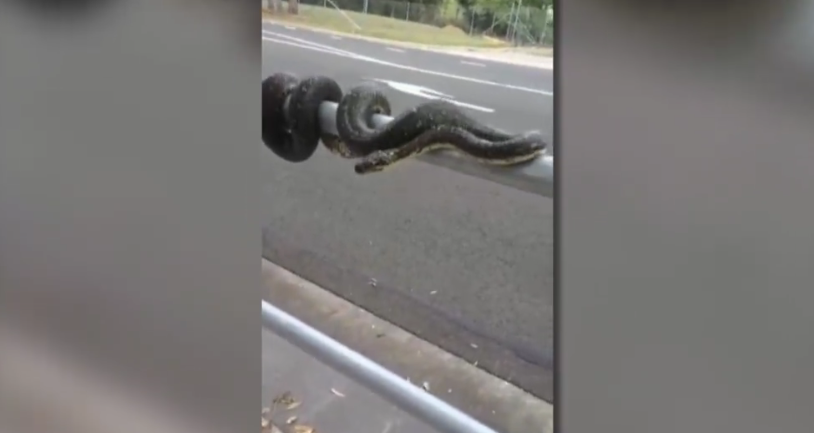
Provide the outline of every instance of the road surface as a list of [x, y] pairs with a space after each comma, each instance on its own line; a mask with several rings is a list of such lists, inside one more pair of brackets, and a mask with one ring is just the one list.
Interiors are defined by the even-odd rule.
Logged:
[[[279, 160], [266, 150], [261, 152], [263, 175], [263, 256], [441, 347], [459, 355], [541, 397], [550, 398], [550, 376], [553, 329], [553, 205], [551, 200], [416, 161], [408, 161], [382, 175], [356, 176], [350, 161], [340, 160], [321, 149], [312, 160], [296, 165]], [[321, 74], [334, 78], [346, 89], [365, 80], [377, 80], [386, 88], [395, 114], [428, 99], [414, 94], [416, 85], [425, 87], [425, 93], [439, 92], [461, 103], [472, 116], [495, 126], [518, 131], [538, 128], [551, 139], [553, 119], [553, 71], [478, 60], [348, 38], [264, 22], [263, 77], [276, 72], [290, 72], [302, 76]]]

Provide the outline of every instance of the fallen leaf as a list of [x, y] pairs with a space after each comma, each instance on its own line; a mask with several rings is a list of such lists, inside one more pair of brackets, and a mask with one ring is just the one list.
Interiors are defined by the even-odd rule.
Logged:
[[422, 384], [422, 388], [426, 391], [430, 391], [430, 386], [428, 382], [424, 381]]
[[344, 397], [346, 396], [342, 393], [333, 388], [331, 388], [331, 392], [335, 395], [339, 397]]
[[264, 428], [268, 427], [270, 425], [270, 421], [268, 419], [261, 417], [261, 427]]
[[298, 416], [292, 416], [286, 420], [286, 424], [289, 425], [290, 425], [296, 422], [298, 418], [296, 417]]
[[292, 410], [295, 409], [301, 405], [301, 402], [299, 401], [293, 401], [293, 402], [289, 404], [285, 407], [287, 411], [288, 410]]
[[291, 405], [297, 403], [297, 402], [292, 396], [290, 392], [287, 391], [275, 397], [272, 401], [272, 406], [281, 405], [286, 407]]
[[305, 425], [297, 425], [293, 426], [293, 432], [296, 433], [313, 433], [316, 431], [313, 427]]

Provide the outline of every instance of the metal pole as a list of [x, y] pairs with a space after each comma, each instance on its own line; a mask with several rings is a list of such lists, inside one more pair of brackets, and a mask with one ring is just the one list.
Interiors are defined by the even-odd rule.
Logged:
[[[418, 156], [422, 161], [480, 178], [553, 199], [554, 187], [554, 155], [546, 154], [531, 162], [507, 167], [473, 163], [466, 158], [449, 151], [439, 151]], [[319, 114], [321, 131], [337, 136], [336, 121], [336, 103], [325, 102], [320, 105]], [[392, 121], [392, 117], [381, 115], [374, 115], [373, 121], [376, 126], [382, 126]]]
[[308, 353], [348, 376], [373, 392], [388, 400], [395, 405], [444, 433], [496, 433], [495, 431], [415, 385], [398, 376], [367, 358], [332, 339], [265, 301], [261, 301], [263, 326]]

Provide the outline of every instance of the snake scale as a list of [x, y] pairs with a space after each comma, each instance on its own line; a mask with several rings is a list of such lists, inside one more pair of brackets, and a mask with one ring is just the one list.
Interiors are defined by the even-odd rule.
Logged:
[[[432, 100], [405, 111], [384, 125], [376, 125], [373, 119], [376, 114], [391, 116], [391, 107], [381, 88], [373, 84], [365, 83], [354, 87], [345, 94], [337, 82], [328, 77], [316, 76], [300, 80], [291, 74], [279, 73], [270, 76], [263, 81], [262, 106], [262, 137], [264, 144], [278, 156], [290, 162], [301, 162], [311, 158], [321, 142], [329, 151], [344, 158], [360, 160], [355, 165], [355, 173], [366, 174], [384, 170], [407, 158], [438, 149], [450, 149], [468, 156], [482, 163], [496, 165], [512, 165], [534, 159], [546, 150], [547, 145], [539, 131], [511, 134], [485, 125], [468, 116], [457, 106], [447, 100]], [[320, 105], [324, 102], [336, 102], [336, 135], [322, 131], [320, 124]]]

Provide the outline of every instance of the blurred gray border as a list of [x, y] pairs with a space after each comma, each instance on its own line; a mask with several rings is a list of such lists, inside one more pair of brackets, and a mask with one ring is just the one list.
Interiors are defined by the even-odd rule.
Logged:
[[[0, 231], [0, 308], [3, 319], [48, 342], [57, 359], [78, 359], [113, 389], [139, 390], [174, 416], [190, 417], [216, 431], [251, 431], [256, 429], [260, 380], [260, 242], [258, 157], [260, 132], [260, 11], [257, 4], [207, 1], [113, 1], [89, 14], [64, 13], [71, 3], [36, 2], [22, 8], [22, 2], [0, 4]], [[67, 378], [63, 385], [26, 373], [14, 378], [68, 395], [93, 393], [82, 382]], [[139, 409], [131, 408], [132, 415], [121, 417], [123, 432], [144, 421]], [[66, 425], [65, 433], [78, 430]], [[32, 424], [28, 431], [42, 431]]]
[[814, 150], [813, 98], [803, 97], [812, 87], [812, 40], [786, 30], [810, 21], [814, 14], [800, 16], [802, 2], [738, 2], [696, 2], [668, 5], [645, 1], [599, 2], [582, 0], [557, 4], [557, 140], [559, 250], [557, 429], [570, 432], [683, 433], [810, 432], [814, 423], [814, 345], [810, 336], [814, 325], [814, 200], [812, 195]]

